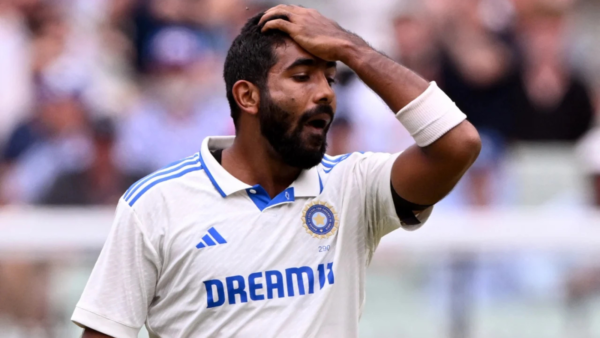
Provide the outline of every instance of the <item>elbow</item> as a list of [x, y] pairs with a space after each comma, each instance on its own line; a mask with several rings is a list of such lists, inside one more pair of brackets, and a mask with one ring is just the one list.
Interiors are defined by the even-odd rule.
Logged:
[[482, 145], [480, 136], [474, 126], [467, 121], [464, 121], [458, 125], [437, 141], [431, 145], [423, 149], [424, 153], [428, 155], [430, 159], [439, 164], [448, 165], [458, 172], [464, 172], [473, 164], [479, 155]]
[[467, 156], [469, 165], [473, 164], [481, 152], [482, 144], [480, 136], [476, 129], [471, 125], [470, 132], [466, 133], [463, 143], [464, 150]]
[[475, 161], [479, 155], [481, 150], [482, 144], [480, 136], [476, 129], [469, 122], [465, 121], [461, 127], [460, 133], [455, 134], [457, 137], [451, 152], [454, 162], [458, 165], [464, 168], [464, 170], [468, 169]]

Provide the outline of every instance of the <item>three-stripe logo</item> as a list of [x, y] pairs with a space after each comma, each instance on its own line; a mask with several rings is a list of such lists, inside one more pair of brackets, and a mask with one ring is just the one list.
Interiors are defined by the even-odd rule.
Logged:
[[206, 247], [207, 246], [213, 246], [222, 244], [226, 244], [227, 242], [217, 231], [214, 227], [211, 227], [208, 231], [208, 233], [202, 237], [202, 241], [197, 244], [195, 248], [201, 249]]

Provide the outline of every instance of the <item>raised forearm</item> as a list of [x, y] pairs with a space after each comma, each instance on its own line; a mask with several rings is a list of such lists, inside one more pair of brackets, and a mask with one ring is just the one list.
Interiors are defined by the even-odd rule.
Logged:
[[430, 145], [423, 148], [413, 145], [400, 154], [393, 167], [391, 176], [392, 184], [396, 192], [405, 199], [417, 204], [430, 205], [437, 203], [452, 190], [466, 171], [473, 163], [477, 157], [481, 148], [480, 138], [476, 130], [466, 119]]
[[429, 83], [409, 69], [401, 65], [366, 45], [360, 45], [350, 44], [343, 49], [345, 50], [340, 60], [350, 67], [360, 78], [369, 87], [382, 98], [393, 112], [397, 112], [416, 98], [428, 88]]
[[343, 29], [335, 22], [324, 17], [316, 11], [296, 6], [280, 5], [268, 10], [259, 23], [264, 24], [263, 32], [273, 29], [280, 30], [288, 34], [293, 40], [310, 53], [324, 60], [339, 60], [347, 65], [373, 90], [383, 99], [414, 138], [418, 146], [413, 146], [400, 155], [394, 164], [391, 175], [392, 184], [399, 195], [411, 202], [419, 204], [433, 204], [449, 192], [477, 156], [480, 146], [479, 136], [471, 124], [462, 120], [466, 117], [437, 86], [429, 83], [418, 75], [373, 49], [359, 37]]
[[[408, 201], [423, 205], [434, 204], [448, 194], [477, 157], [481, 146], [479, 135], [473, 126], [467, 121], [459, 122], [465, 117], [459, 112], [453, 112], [449, 115], [445, 114], [447, 110], [457, 109], [446, 97], [443, 104], [424, 104], [421, 98], [421, 108], [427, 116], [422, 111], [420, 117], [415, 120], [422, 120], [422, 126], [409, 130], [419, 145], [412, 146], [401, 154], [394, 165], [391, 176], [392, 184], [397, 193]], [[413, 72], [369, 47], [351, 45], [347, 50], [342, 61], [355, 71], [362, 80], [384, 100], [393, 112], [397, 113], [422, 94], [430, 87], [429, 83]], [[433, 139], [427, 132], [427, 128], [446, 131]], [[415, 114], [414, 103], [411, 108], [400, 114]], [[440, 99], [440, 94], [436, 97], [427, 99], [436, 101]], [[444, 123], [440, 123], [443, 119], [449, 119]], [[452, 128], [444, 129], [449, 124]]]
[[373, 49], [360, 37], [342, 28], [335, 22], [322, 16], [316, 10], [287, 5], [280, 5], [266, 11], [258, 24], [264, 24], [262, 32], [276, 29], [287, 33], [293, 40], [310, 53], [324, 60], [335, 61], [342, 61], [357, 73], [359, 77], [381, 97], [393, 111], [398, 111], [424, 91], [428, 86], [427, 81]]

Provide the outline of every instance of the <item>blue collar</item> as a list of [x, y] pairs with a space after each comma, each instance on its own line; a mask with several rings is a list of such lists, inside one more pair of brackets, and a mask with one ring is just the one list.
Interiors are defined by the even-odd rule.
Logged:
[[293, 202], [298, 197], [315, 197], [320, 194], [322, 187], [317, 168], [316, 166], [308, 170], [303, 170], [297, 179], [293, 182], [291, 186], [272, 199], [260, 185], [251, 186], [237, 179], [224, 169], [216, 160], [210, 152], [211, 150], [222, 149], [229, 147], [233, 144], [235, 136], [219, 136], [217, 137], [208, 137], [204, 139], [199, 158], [206, 174], [220, 195], [224, 198], [239, 191], [245, 190], [248, 195], [254, 202], [261, 211], [269, 207], [283, 203]]

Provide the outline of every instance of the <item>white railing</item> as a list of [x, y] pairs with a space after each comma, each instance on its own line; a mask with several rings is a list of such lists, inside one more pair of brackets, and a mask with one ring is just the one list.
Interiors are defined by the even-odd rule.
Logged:
[[[413, 232], [396, 231], [384, 237], [378, 250], [387, 252], [404, 251], [471, 251], [475, 252], [520, 249], [537, 249], [578, 251], [600, 249], [600, 210], [592, 209], [559, 209], [537, 208], [521, 209], [464, 210], [452, 211], [435, 209], [430, 219], [421, 229]], [[57, 254], [78, 251], [92, 251], [101, 249], [110, 228], [114, 214], [114, 208], [48, 208], [26, 207], [5, 207], [0, 210], [0, 256], [4, 256], [12, 252], [30, 252], [40, 254]]]

